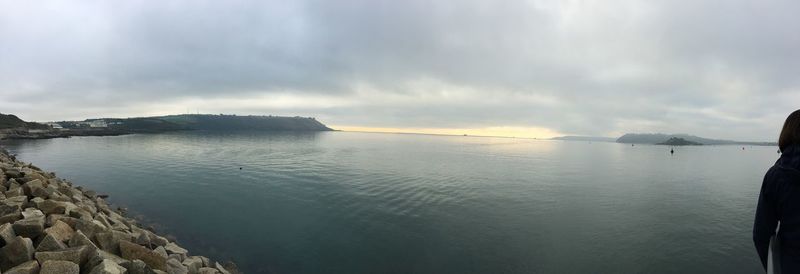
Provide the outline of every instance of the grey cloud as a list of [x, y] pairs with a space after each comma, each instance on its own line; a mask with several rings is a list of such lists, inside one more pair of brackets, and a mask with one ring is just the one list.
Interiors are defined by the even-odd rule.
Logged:
[[[272, 107], [222, 105], [206, 111], [314, 115], [331, 124], [391, 127], [482, 127], [496, 126], [545, 127], [569, 134], [603, 135], [631, 131], [687, 132], [711, 137], [772, 140], [783, 116], [796, 109], [800, 83], [795, 75], [800, 59], [796, 50], [800, 45], [799, 18], [792, 13], [800, 7], [795, 1], [477, 1], [357, 1], [305, 1], [268, 1], [70, 2], [39, 4], [5, 1], [0, 8], [0, 110], [39, 120], [104, 116], [120, 113], [151, 113], [147, 102], [169, 103], [195, 99], [253, 98], [270, 94], [290, 94], [299, 97], [335, 96], [354, 103], [341, 106], [276, 109]], [[527, 96], [555, 97], [554, 103], [534, 103], [516, 99]], [[458, 93], [460, 100], [450, 100], [446, 93]], [[370, 88], [371, 97], [365, 100], [363, 88]], [[396, 95], [411, 100], [397, 102]]]

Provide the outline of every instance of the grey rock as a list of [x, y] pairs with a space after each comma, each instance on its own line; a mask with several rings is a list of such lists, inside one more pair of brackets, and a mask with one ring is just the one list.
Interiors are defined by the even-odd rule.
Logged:
[[47, 261], [41, 264], [41, 269], [39, 273], [42, 274], [80, 274], [80, 269], [79, 265], [72, 262], [66, 261], [58, 261], [50, 260], [52, 261]]
[[8, 200], [4, 200], [3, 203], [0, 203], [0, 215], [5, 215], [13, 213], [18, 213], [22, 210], [21, 209], [20, 205], [9, 205], [4, 203], [7, 201]]
[[22, 219], [22, 216], [20, 212], [16, 212], [18, 213], [13, 213], [5, 215], [0, 216], [0, 223], [7, 223], [9, 224], [17, 221], [18, 220]]
[[36, 261], [31, 260], [23, 263], [12, 268], [4, 272], [6, 274], [35, 274], [39, 273], [40, 267], [38, 262]]
[[66, 202], [60, 202], [52, 200], [46, 200], [40, 203], [39, 202], [38, 208], [43, 212], [46, 214], [66, 214], [67, 204]]
[[198, 256], [201, 260], [203, 264], [203, 267], [213, 267], [209, 258], [202, 256]]
[[215, 268], [219, 271], [224, 274], [230, 274], [230, 272], [228, 271], [221, 265], [217, 262], [215, 262]]
[[120, 241], [128, 241], [132, 240], [130, 235], [123, 232], [116, 231], [112, 231], [96, 233], [95, 237], [98, 247], [106, 251], [116, 254], [120, 254]]
[[41, 210], [35, 208], [29, 207], [31, 208], [26, 208], [22, 211], [22, 215], [24, 219], [27, 219], [40, 218], [44, 219], [45, 215]]
[[36, 248], [37, 253], [38, 252], [55, 251], [65, 249], [68, 247], [61, 241], [60, 241], [50, 234], [46, 234], [46, 235], [41, 241]]
[[122, 258], [116, 255], [107, 252], [97, 248], [94, 252], [90, 253], [89, 259], [87, 263], [83, 265], [87, 270], [91, 270], [96, 266], [100, 264], [105, 260], [109, 260], [119, 265], [126, 263], [128, 260]]
[[33, 260], [34, 247], [31, 239], [18, 236], [9, 243], [0, 249], [0, 269], [5, 270], [9, 269], [12, 267], [28, 261]]
[[185, 254], [189, 252], [186, 249], [182, 248], [176, 244], [174, 243], [168, 243], [165, 247], [165, 248], [169, 254]]
[[98, 265], [94, 266], [89, 274], [122, 274], [126, 273], [126, 269], [125, 269], [118, 264], [111, 260], [106, 259], [99, 263]]
[[23, 194], [22, 196], [8, 196], [7, 194], [7, 198], [4, 201], [6, 205], [24, 207], [28, 202], [28, 197]]
[[188, 268], [190, 273], [198, 273], [199, 269], [204, 266], [203, 265], [202, 259], [197, 256], [191, 256], [193, 257], [189, 257], [182, 261], [183, 266], [184, 264]]
[[159, 246], [153, 251], [155, 252], [165, 258], [165, 259], [168, 258], [168, 255], [166, 251], [163, 246]]
[[25, 196], [24, 190], [22, 188], [18, 187], [14, 188], [12, 188], [4, 192], [4, 194], [6, 197], [10, 197]]
[[6, 223], [1, 225], [0, 226], [0, 246], [6, 245], [8, 243], [12, 241], [16, 238], [16, 234], [15, 234], [11, 224], [10, 223]]
[[124, 263], [120, 265], [128, 270], [127, 274], [153, 274], [157, 273], [145, 263], [143, 261], [139, 260], [134, 260], [132, 261]]
[[119, 246], [121, 253], [122, 258], [130, 260], [140, 260], [144, 262], [149, 266], [154, 269], [167, 270], [166, 263], [166, 258], [153, 251], [149, 249], [134, 243], [127, 241], [120, 241]]
[[188, 268], [175, 259], [168, 259], [166, 265], [167, 263], [167, 272], [170, 274], [188, 274]]
[[22, 185], [22, 187], [26, 195], [31, 196], [33, 196], [34, 191], [38, 189], [42, 189], [44, 188], [44, 184], [42, 181], [38, 179], [34, 179], [34, 180], [29, 181]]
[[203, 267], [198, 270], [198, 273], [201, 274], [218, 274], [220, 273], [217, 269], [209, 267]]
[[69, 261], [81, 265], [87, 260], [87, 249], [84, 245], [79, 247], [73, 247], [61, 250], [56, 251], [36, 252], [35, 255], [36, 260], [38, 260], [40, 264], [50, 260], [65, 261]]
[[50, 227], [44, 230], [45, 234], [51, 235], [61, 242], [67, 242], [74, 236], [75, 232], [68, 224], [60, 220], [58, 220]]
[[16, 234], [20, 236], [31, 238], [35, 238], [42, 234], [44, 230], [44, 218], [28, 218], [15, 221], [12, 226]]
[[68, 244], [71, 247], [86, 246], [88, 249], [88, 253], [92, 253], [99, 248], [84, 234], [79, 230], [75, 232], [75, 233], [69, 241]]

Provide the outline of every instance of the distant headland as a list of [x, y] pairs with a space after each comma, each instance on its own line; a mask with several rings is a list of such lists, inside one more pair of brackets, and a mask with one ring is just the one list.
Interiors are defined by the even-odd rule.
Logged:
[[673, 134], [651, 133], [627, 133], [618, 138], [604, 137], [580, 136], [565, 136], [550, 138], [553, 140], [578, 141], [614, 142], [618, 143], [633, 144], [671, 145], [673, 146], [694, 145], [747, 145], [770, 146], [776, 146], [777, 142], [753, 142], [713, 139], [705, 138], [687, 134]]
[[312, 117], [256, 116], [197, 114], [187, 114], [149, 117], [88, 119], [81, 121], [66, 121], [42, 123], [26, 122], [14, 115], [8, 114], [0, 114], [0, 139], [40, 139], [76, 136], [108, 136], [138, 133], [154, 133], [184, 130], [250, 130], [273, 131], [329, 131], [333, 130]]

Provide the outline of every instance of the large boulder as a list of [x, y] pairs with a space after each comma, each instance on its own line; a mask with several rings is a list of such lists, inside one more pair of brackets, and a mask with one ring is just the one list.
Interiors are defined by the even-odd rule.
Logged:
[[[66, 202], [62, 202], [51, 200], [45, 200], [42, 202], [40, 202], [37, 206], [40, 210], [46, 214], [65, 214], [68, 206], [69, 204]], [[71, 206], [74, 207], [74, 205]]]
[[40, 273], [40, 266], [38, 262], [33, 260], [31, 260], [16, 266], [4, 272], [4, 274], [35, 274]]
[[153, 269], [157, 269], [167, 271], [166, 262], [166, 258], [153, 251], [149, 249], [134, 243], [127, 241], [120, 241], [119, 246], [121, 253], [122, 258], [130, 260], [140, 260], [144, 262]]
[[118, 231], [111, 230], [111, 231], [96, 233], [95, 238], [99, 248], [112, 253], [116, 254], [120, 254], [120, 241], [128, 241], [132, 240], [130, 235], [126, 233]]
[[79, 265], [69, 261], [60, 261], [50, 260], [52, 261], [47, 261], [41, 264], [41, 269], [39, 274], [80, 274], [80, 269]]
[[83, 233], [79, 230], [74, 233], [72, 237], [69, 241], [68, 244], [70, 247], [74, 247], [85, 246], [87, 247], [90, 254], [99, 248]]
[[187, 254], [188, 252], [186, 249], [182, 248], [176, 244], [171, 242], [165, 246], [166, 251], [170, 254]]
[[35, 258], [41, 263], [52, 260], [63, 261], [69, 261], [81, 265], [87, 260], [87, 249], [84, 245], [79, 247], [74, 247], [55, 251], [35, 252]]
[[43, 217], [34, 217], [32, 218], [25, 218], [14, 222], [12, 226], [16, 234], [20, 236], [31, 238], [35, 238], [42, 234], [44, 230], [44, 225], [45, 221]]
[[122, 258], [114, 254], [109, 253], [100, 249], [96, 249], [94, 252], [90, 253], [89, 260], [84, 266], [87, 270], [91, 270], [96, 266], [100, 264], [105, 260], [109, 260], [119, 265], [126, 263], [128, 260]]
[[8, 243], [12, 241], [13, 241], [16, 236], [12, 227], [12, 224], [8, 223], [7, 223], [0, 225], [0, 246], [6, 245]]
[[111, 260], [102, 260], [98, 265], [94, 266], [89, 274], [126, 274], [126, 269], [122, 267], [118, 264]]
[[127, 274], [153, 274], [157, 273], [144, 262], [140, 260], [134, 260], [132, 261], [131, 261], [120, 264], [122, 267], [126, 268], [127, 272]]
[[198, 270], [198, 273], [201, 274], [220, 274], [220, 273], [217, 269], [209, 267], [203, 267]]
[[46, 234], [46, 235], [40, 242], [36, 248], [37, 253], [38, 252], [55, 251], [65, 249], [68, 247], [61, 241], [60, 241], [50, 234]]
[[67, 242], [74, 236], [75, 232], [68, 224], [60, 220], [58, 220], [50, 227], [44, 230], [45, 234], [51, 235], [57, 239], [62, 242]]
[[9, 269], [12, 267], [28, 261], [33, 260], [33, 255], [35, 250], [31, 239], [18, 236], [10, 242], [0, 249], [0, 269], [5, 270]]
[[177, 260], [175, 259], [168, 259], [166, 265], [167, 263], [167, 272], [171, 274], [188, 274], [189, 272], [188, 268]]
[[28, 208], [25, 208], [21, 213], [24, 219], [32, 219], [39, 218], [44, 219], [45, 215], [41, 210], [31, 207]]
[[43, 182], [41, 180], [35, 179], [30, 181], [29, 181], [23, 185], [22, 186], [23, 189], [26, 195], [31, 196], [33, 196], [33, 193], [38, 189], [42, 189], [45, 187]]

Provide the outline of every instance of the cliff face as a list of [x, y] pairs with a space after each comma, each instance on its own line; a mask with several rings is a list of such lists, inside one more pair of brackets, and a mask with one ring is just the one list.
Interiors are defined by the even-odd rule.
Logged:
[[12, 130], [15, 129], [50, 129], [47, 125], [36, 123], [30, 122], [26, 122], [14, 115], [8, 114], [4, 114], [0, 113], [0, 129]]
[[175, 243], [145, 228], [134, 220], [124, 216], [124, 209], [113, 210], [105, 201], [103, 196], [59, 178], [32, 165], [18, 161], [0, 148], [0, 270], [4, 273], [165, 273], [230, 273], [235, 267], [225, 267], [203, 256], [190, 256], [188, 251]]

